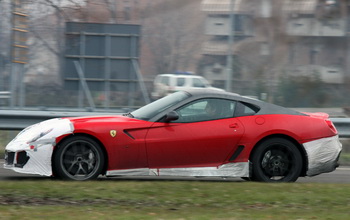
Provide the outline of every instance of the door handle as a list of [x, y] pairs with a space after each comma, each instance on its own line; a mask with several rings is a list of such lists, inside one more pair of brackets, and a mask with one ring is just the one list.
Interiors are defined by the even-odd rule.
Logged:
[[232, 128], [238, 128], [240, 126], [236, 123], [232, 123], [234, 124], [230, 124], [229, 127]]

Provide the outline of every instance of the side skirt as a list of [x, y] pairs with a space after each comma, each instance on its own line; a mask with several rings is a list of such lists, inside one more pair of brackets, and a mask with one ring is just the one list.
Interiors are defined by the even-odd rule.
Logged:
[[150, 168], [152, 169], [146, 168], [132, 169], [114, 170], [108, 170], [105, 176], [192, 176], [201, 177], [199, 176], [208, 177], [249, 177], [249, 162], [241, 162], [239, 163], [229, 163], [222, 165], [218, 167], [200, 167], [178, 168]]

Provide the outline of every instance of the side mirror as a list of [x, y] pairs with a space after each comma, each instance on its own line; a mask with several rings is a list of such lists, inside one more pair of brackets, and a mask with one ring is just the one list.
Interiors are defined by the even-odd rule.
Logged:
[[179, 116], [177, 112], [173, 111], [169, 112], [167, 115], [166, 113], [165, 119], [166, 124], [167, 122], [174, 121], [179, 119]]

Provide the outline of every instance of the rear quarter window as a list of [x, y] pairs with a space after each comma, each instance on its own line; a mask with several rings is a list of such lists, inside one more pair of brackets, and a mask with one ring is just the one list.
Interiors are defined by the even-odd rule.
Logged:
[[243, 102], [238, 102], [236, 106], [235, 113], [235, 117], [248, 116], [255, 115], [258, 111], [259, 113], [260, 108], [257, 106], [249, 103]]

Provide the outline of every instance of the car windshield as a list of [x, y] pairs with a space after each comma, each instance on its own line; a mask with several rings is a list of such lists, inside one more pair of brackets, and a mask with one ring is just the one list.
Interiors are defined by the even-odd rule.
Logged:
[[130, 113], [136, 118], [142, 120], [149, 120], [158, 114], [167, 109], [173, 106], [189, 97], [190, 95], [189, 93], [182, 91], [180, 91], [167, 96], [160, 99], [151, 103], [132, 112]]

